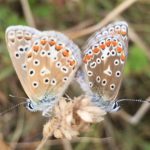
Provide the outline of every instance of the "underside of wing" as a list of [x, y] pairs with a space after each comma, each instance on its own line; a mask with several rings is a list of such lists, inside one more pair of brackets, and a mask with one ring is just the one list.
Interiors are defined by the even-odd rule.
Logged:
[[[84, 52], [84, 59], [83, 57], [84, 65], [84, 71], [86, 75], [86, 80], [88, 83], [88, 85], [93, 93], [100, 96], [103, 100], [107, 101], [114, 100], [116, 97], [120, 88], [122, 77], [124, 65], [127, 57], [128, 46], [127, 37], [127, 25], [124, 23], [114, 23], [116, 24], [109, 25], [105, 28], [103, 28], [99, 34], [101, 35], [99, 37], [97, 33], [88, 40], [88, 43]], [[117, 29], [116, 31], [116, 27], [117, 25]]]
[[29, 51], [34, 40], [40, 33], [39, 31], [33, 28], [28, 27], [24, 26], [11, 26], [7, 28], [6, 31], [5, 35], [7, 47], [11, 58], [12, 62], [17, 74], [20, 81], [26, 93], [30, 98], [32, 94], [33, 93], [29, 93], [28, 90], [27, 77], [26, 64], [25, 59], [26, 61], [26, 55], [28, 51]]
[[[79, 49], [74, 43], [61, 33], [53, 31], [48, 31], [50, 32], [42, 32], [41, 36], [35, 40], [30, 50], [27, 54], [26, 60], [27, 64], [27, 75], [29, 83], [29, 90], [36, 94], [31, 98], [35, 101], [44, 100], [42, 99], [49, 100], [53, 97], [58, 97], [62, 95], [70, 82], [76, 71], [81, 63], [80, 51]], [[76, 54], [73, 53], [76, 52]]]

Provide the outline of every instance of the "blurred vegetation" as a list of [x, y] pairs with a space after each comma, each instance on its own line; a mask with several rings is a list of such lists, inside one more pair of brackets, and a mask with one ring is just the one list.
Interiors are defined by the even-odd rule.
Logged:
[[[39, 30], [54, 30], [65, 31], [85, 21], [89, 21], [94, 25], [100, 21], [119, 4], [123, 2], [123, 0], [29, 0], [29, 4], [31, 8], [36, 26]], [[111, 115], [111, 113], [103, 123], [92, 126], [90, 131], [81, 135], [83, 137], [88, 137], [99, 138], [99, 142], [89, 142], [91, 141], [83, 142], [77, 141], [72, 144], [73, 149], [78, 150], [89, 150], [94, 148], [98, 150], [102, 149], [115, 150], [150, 150], [150, 112], [149, 110], [139, 123], [135, 126], [125, 122], [122, 118]], [[0, 0], [0, 86], [0, 112], [9, 108], [22, 101], [18, 98], [13, 98], [9, 97], [9, 94], [26, 97], [15, 73], [5, 44], [5, 30], [8, 26], [21, 24], [28, 25], [23, 12], [22, 6], [19, 0]], [[42, 117], [40, 113], [33, 113], [29, 112], [22, 106], [12, 111], [7, 113], [0, 118], [0, 138], [2, 145], [0, 141], [0, 149], [3, 144], [8, 143], [20, 142], [21, 143], [28, 143], [28, 145], [21, 145], [16, 146], [16, 149], [35, 149], [31, 142], [42, 140], [42, 128], [48, 118]], [[122, 86], [119, 95], [120, 98], [146, 99], [150, 94], [150, 59], [142, 48], [134, 42], [130, 40], [128, 58], [125, 70], [125, 73]], [[150, 47], [150, 0], [142, 0], [135, 3], [125, 10], [121, 15], [131, 26], [147, 46]], [[132, 115], [138, 110], [141, 104], [139, 104], [132, 102], [134, 103], [124, 103], [122, 107], [124, 110]], [[89, 35], [74, 40], [81, 47]], [[54, 149], [62, 149], [62, 143], [61, 142], [57, 145], [51, 147]], [[112, 137], [112, 141], [108, 139], [104, 142], [100, 140], [105, 137]]]

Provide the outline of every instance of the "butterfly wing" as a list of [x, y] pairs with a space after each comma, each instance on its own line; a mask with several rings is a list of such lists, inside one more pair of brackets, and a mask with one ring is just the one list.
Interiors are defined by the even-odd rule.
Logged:
[[30, 91], [33, 91], [34, 95], [33, 99], [38, 101], [44, 99], [50, 99], [50, 97], [58, 97], [62, 95], [67, 87], [79, 66], [81, 62], [80, 54], [80, 50], [79, 49], [74, 43], [61, 33], [53, 31], [49, 31], [51, 32], [43, 32], [39, 38], [34, 42], [31, 49], [28, 53], [26, 63], [27, 61], [27, 67], [29, 86]]
[[118, 23], [111, 24], [94, 34], [88, 41], [85, 47], [83, 62], [84, 60], [84, 70], [86, 74], [86, 79], [92, 92], [100, 96], [103, 100], [108, 101], [114, 100], [116, 97], [120, 88], [120, 87], [124, 65], [127, 57], [128, 47], [128, 36], [127, 38], [128, 27], [126, 23], [124, 22], [116, 22]]
[[34, 94], [29, 92], [28, 91], [28, 86], [26, 78], [27, 78], [26, 63], [26, 57], [27, 53], [30, 49], [33, 42], [36, 37], [40, 32], [37, 30], [33, 28], [22, 26], [11, 26], [6, 29], [6, 33], [5, 35], [7, 47], [11, 58], [12, 62], [17, 74], [20, 81], [25, 91], [29, 98], [30, 97]]
[[[58, 32], [53, 31], [47, 32], [41, 32], [35, 29], [29, 27], [21, 26], [15, 26], [13, 27], [9, 27], [6, 31], [6, 40], [8, 49], [15, 69], [23, 87], [26, 93], [31, 100], [37, 103], [43, 99], [54, 96], [57, 97], [62, 95], [74, 74], [81, 63], [80, 52], [79, 48], [70, 40], [64, 35]], [[30, 35], [30, 39], [25, 37]], [[26, 51], [26, 46], [28, 48]], [[22, 53], [22, 49], [24, 50]]]

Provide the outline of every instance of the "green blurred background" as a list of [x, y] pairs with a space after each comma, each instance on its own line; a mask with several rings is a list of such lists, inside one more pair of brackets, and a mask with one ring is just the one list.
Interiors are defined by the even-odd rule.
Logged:
[[[129, 54], [125, 70], [123, 82], [119, 94], [119, 98], [140, 99], [146, 100], [150, 94], [150, 35], [150, 0], [134, 0], [133, 4], [128, 5], [132, 0], [28, 0], [0, 0], [0, 113], [23, 100], [9, 97], [9, 94], [26, 97], [13, 68], [5, 43], [5, 29], [11, 25], [18, 25], [20, 24], [34, 26], [40, 30], [56, 30], [68, 33], [73, 36], [76, 32], [80, 33], [82, 30], [95, 25], [106, 19], [109, 13], [110, 17], [105, 23], [109, 23], [115, 20], [124, 20], [128, 22], [130, 30], [129, 31]], [[78, 150], [89, 150], [93, 149], [100, 150], [150, 150], [150, 112], [147, 106], [134, 102], [124, 102], [122, 105], [122, 111], [107, 115], [105, 120], [103, 123], [92, 125], [90, 131], [86, 133], [82, 133], [80, 137], [91, 137], [83, 141], [82, 140], [74, 140], [69, 143], [70, 147], [67, 149], [61, 140], [56, 140], [51, 148], [53, 149]], [[34, 149], [38, 144], [42, 137], [42, 130], [43, 126], [47, 120], [46, 118], [42, 117], [40, 113], [33, 113], [29, 112], [22, 106], [7, 113], [0, 118], [0, 150], [10, 149], [12, 145], [17, 149]], [[81, 48], [85, 41], [92, 33], [83, 35], [85, 36], [78, 35], [74, 40]], [[143, 112], [143, 114], [140, 120], [135, 123], [133, 121], [135, 113], [140, 110], [141, 106], [145, 109], [141, 110], [140, 116]], [[26, 2], [29, 4], [32, 16], [31, 21], [26, 17]], [[119, 10], [114, 17], [114, 10], [117, 10], [121, 4], [123, 9], [120, 14]], [[43, 149], [49, 149], [48, 143]]]

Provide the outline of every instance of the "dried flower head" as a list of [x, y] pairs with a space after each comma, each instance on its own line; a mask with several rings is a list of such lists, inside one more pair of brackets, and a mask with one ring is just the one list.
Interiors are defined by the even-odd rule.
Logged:
[[59, 138], [65, 138], [70, 139], [75, 136], [79, 135], [79, 132], [82, 131], [88, 130], [88, 129], [91, 124], [92, 123], [96, 123], [102, 121], [106, 112], [98, 107], [92, 105], [89, 98], [81, 96], [79, 97], [74, 99], [67, 102], [65, 98], [61, 98], [58, 104], [55, 106], [54, 111], [54, 117], [45, 124], [43, 131], [43, 136], [46, 137], [49, 135], [54, 135], [54, 137]]

